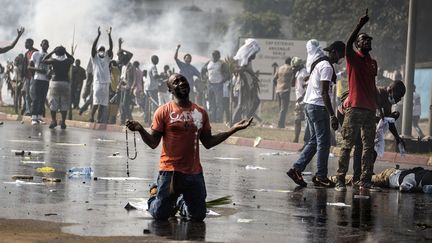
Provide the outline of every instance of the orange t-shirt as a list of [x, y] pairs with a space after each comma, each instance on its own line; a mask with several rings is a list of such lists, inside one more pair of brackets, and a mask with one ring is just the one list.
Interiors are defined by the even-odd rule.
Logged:
[[211, 130], [207, 112], [201, 107], [193, 103], [189, 108], [183, 108], [179, 106], [173, 101], [172, 101], [156, 109], [151, 128], [156, 131], [163, 133], [163, 145], [160, 160], [160, 171], [176, 171], [187, 174], [198, 174], [202, 172], [202, 168], [200, 163], [199, 148], [199, 139], [200, 135], [203, 130]]

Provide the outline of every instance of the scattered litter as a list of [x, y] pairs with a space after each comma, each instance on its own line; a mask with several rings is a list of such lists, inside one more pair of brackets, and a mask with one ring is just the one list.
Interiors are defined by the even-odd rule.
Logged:
[[[24, 154], [30, 155], [33, 154], [43, 154], [46, 152], [44, 151], [24, 151]], [[22, 153], [23, 150], [11, 150], [11, 152], [16, 154], [18, 152]]]
[[51, 167], [40, 167], [42, 168], [37, 168], [36, 171], [42, 173], [50, 173], [55, 172], [55, 169]]
[[288, 193], [293, 192], [289, 190], [272, 189], [248, 189], [248, 191], [264, 192], [273, 192]]
[[48, 191], [53, 192], [57, 192], [57, 190], [55, 189], [51, 189]]
[[38, 141], [33, 140], [8, 140], [9, 142], [22, 143], [34, 143]]
[[364, 195], [354, 195], [354, 199], [368, 199], [371, 197]]
[[33, 176], [31, 175], [13, 175], [12, 178], [14, 180], [33, 180]]
[[295, 155], [298, 153], [292, 152], [268, 152], [266, 153], [261, 153], [258, 155], [263, 156], [284, 156], [291, 155]]
[[120, 152], [115, 152], [115, 154], [114, 152], [112, 156], [116, 156], [120, 155]]
[[13, 182], [4, 182], [5, 184], [9, 184], [24, 185], [46, 185], [43, 183], [30, 182], [19, 180], [17, 180]]
[[222, 160], [243, 160], [241, 158], [229, 157], [216, 157], [213, 159]]
[[86, 146], [86, 144], [78, 143], [79, 144], [67, 143], [55, 143], [55, 145], [66, 146]]
[[206, 202], [206, 207], [209, 208], [213, 207], [218, 206], [229, 204], [233, 201], [231, 201], [231, 196], [226, 196], [222, 197], [212, 200]]
[[27, 160], [22, 160], [20, 161], [24, 164], [43, 164], [47, 163], [45, 161], [41, 161]]
[[207, 210], [206, 214], [209, 216], [220, 216], [220, 214], [212, 210]]
[[312, 172], [302, 172], [301, 174], [304, 176], [311, 176], [312, 174]]
[[43, 181], [52, 182], [61, 182], [61, 179], [59, 178], [43, 177], [42, 178]]
[[254, 142], [253, 146], [256, 147], [258, 146], [262, 139], [261, 137], [256, 137], [254, 141]]
[[351, 205], [347, 205], [347, 204], [341, 202], [335, 203], [331, 203], [327, 202], [328, 207], [329, 206], [344, 207], [351, 207]]
[[31, 153], [32, 152], [26, 152], [23, 150], [21, 151], [16, 151], [15, 154], [16, 156], [20, 156], [29, 155], [30, 157]]
[[267, 168], [261, 167], [260, 166], [246, 165], [245, 169], [248, 170], [267, 170]]
[[137, 210], [146, 211], [148, 207], [147, 201], [145, 200], [141, 200], [143, 201], [133, 202], [128, 202], [125, 206], [124, 208], [127, 210]]
[[106, 157], [111, 158], [119, 158], [119, 159], [124, 157], [120, 155], [114, 155], [114, 154]]
[[45, 216], [55, 216], [59, 214], [56, 213], [49, 213], [45, 214]]
[[146, 178], [132, 177], [94, 177], [94, 180], [102, 180], [119, 181], [139, 181], [154, 180], [152, 179]]
[[101, 142], [116, 142], [116, 140], [107, 139], [97, 138], [96, 141]]
[[238, 220], [237, 218], [237, 223], [249, 223], [255, 220], [251, 219], [245, 219], [239, 218]]
[[40, 131], [38, 134], [39, 137], [43, 135], [42, 134]]
[[70, 169], [69, 168], [68, 173], [69, 177], [82, 176], [93, 176], [94, 172], [92, 168], [90, 167], [74, 167]]

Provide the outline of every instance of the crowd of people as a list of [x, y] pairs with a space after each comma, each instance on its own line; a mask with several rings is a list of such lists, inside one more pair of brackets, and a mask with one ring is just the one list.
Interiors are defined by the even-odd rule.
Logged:
[[[106, 124], [125, 124], [126, 120], [132, 120], [134, 107], [140, 109], [143, 121], [150, 126], [155, 109], [172, 100], [173, 96], [168, 91], [167, 81], [177, 68], [179, 73], [186, 77], [191, 86], [191, 100], [204, 107], [209, 111], [211, 121], [232, 124], [246, 117], [254, 116], [260, 102], [258, 94], [259, 90], [258, 77], [251, 67], [251, 62], [255, 57], [254, 55], [233, 68], [229, 68], [229, 63], [221, 59], [220, 51], [214, 50], [209, 61], [204, 64], [200, 70], [192, 64], [192, 54], [185, 54], [181, 61], [178, 54], [181, 44], [175, 49], [173, 60], [177, 67], [171, 67], [165, 64], [162, 71], [158, 70], [159, 58], [156, 54], [149, 57], [151, 65], [146, 69], [142, 69], [139, 60], [133, 60], [134, 54], [124, 48], [123, 39], [119, 38], [117, 52], [114, 56], [114, 47], [110, 27], [107, 31], [109, 47], [99, 45], [101, 34], [100, 26], [91, 49], [89, 61], [86, 68], [81, 67], [81, 59], [74, 59], [73, 54], [74, 50], [69, 54], [64, 47], [57, 47], [49, 54], [49, 41], [45, 39], [41, 41], [40, 46], [41, 50], [34, 48], [34, 39], [28, 38], [25, 42], [26, 53], [17, 55], [13, 62], [8, 62], [7, 68], [1, 68], [3, 79], [8, 85], [8, 90], [14, 98], [14, 105], [16, 113], [31, 117], [33, 125], [44, 124], [45, 108], [49, 108], [51, 112], [50, 128], [54, 128], [58, 125], [54, 112], [61, 112], [60, 128], [65, 129], [66, 125], [65, 118], [72, 119], [72, 110], [78, 110], [79, 116], [88, 111], [89, 117], [88, 121]], [[240, 59], [251, 51], [257, 52], [260, 48], [255, 40], [250, 39], [251, 43], [245, 44], [234, 59]], [[71, 65], [58, 67], [58, 61], [66, 62]], [[53, 95], [59, 96], [54, 99]]]
[[[162, 73], [158, 71], [159, 58], [156, 54], [150, 57], [151, 66], [146, 70], [142, 70], [138, 61], [133, 59], [134, 54], [124, 48], [123, 39], [118, 39], [118, 51], [114, 60], [112, 29], [107, 30], [109, 48], [98, 44], [102, 33], [99, 27], [93, 43], [87, 68], [81, 67], [81, 61], [76, 59], [61, 45], [48, 52], [49, 40], [41, 40], [41, 51], [34, 48], [32, 38], [25, 41], [26, 53], [20, 54], [6, 71], [13, 73], [14, 88], [17, 104], [22, 104], [22, 114], [30, 114], [33, 126], [44, 123], [43, 116], [46, 102], [51, 114], [50, 129], [57, 126], [57, 111], [61, 114], [60, 128], [65, 130], [67, 112], [78, 108], [80, 114], [90, 109], [90, 122], [107, 123], [116, 123], [119, 114], [121, 124], [133, 131], [140, 132], [143, 142], [154, 149], [163, 141], [158, 182], [150, 188], [149, 211], [155, 219], [166, 219], [178, 212], [185, 218], [200, 221], [206, 217], [206, 191], [199, 153], [199, 142], [206, 148], [214, 147], [236, 132], [249, 127], [260, 103], [259, 95], [259, 80], [251, 65], [261, 47], [255, 39], [247, 39], [233, 58], [237, 62], [233, 67], [223, 60], [218, 50], [213, 51], [210, 59], [200, 71], [192, 64], [192, 54], [186, 54], [181, 61], [178, 56], [181, 44], [175, 49], [174, 59], [180, 73], [175, 73], [168, 65], [164, 65]], [[294, 143], [299, 141], [303, 121], [305, 121], [305, 145], [299, 157], [287, 174], [298, 186], [308, 186], [301, 174], [316, 154], [317, 170], [312, 179], [314, 185], [344, 192], [347, 184], [366, 190], [380, 190], [376, 186], [401, 187], [407, 191], [431, 184], [432, 172], [414, 168], [408, 172], [398, 170], [389, 170], [373, 177], [375, 160], [379, 154], [376, 142], [382, 131], [377, 131], [377, 125], [386, 122], [397, 143], [404, 149], [404, 143], [397, 130], [394, 122], [401, 114], [392, 111], [392, 106], [399, 102], [405, 94], [405, 85], [401, 80], [387, 81], [377, 86], [378, 64], [370, 55], [372, 48], [372, 37], [359, 31], [369, 20], [367, 13], [360, 20], [347, 42], [335, 41], [324, 49], [316, 39], [309, 40], [306, 45], [307, 58], [305, 62], [298, 57], [287, 58], [275, 73], [274, 82], [280, 109], [278, 127], [284, 129], [289, 105], [291, 88], [295, 89]], [[328, 177], [328, 162], [332, 137], [331, 129], [338, 130], [339, 126], [342, 139], [341, 154], [335, 176]], [[336, 102], [332, 101], [334, 87], [342, 74], [336, 71], [335, 64], [340, 64], [346, 58], [346, 72], [348, 80], [348, 91], [342, 94]], [[225, 121], [234, 125], [226, 132], [212, 135], [210, 122], [222, 122], [225, 114]], [[132, 112], [134, 104], [142, 110], [144, 116], [138, 120], [151, 125], [149, 131], [134, 118]], [[9, 46], [0, 49], [1, 54], [13, 48], [25, 30], [21, 27], [14, 42]], [[347, 176], [351, 150], [355, 148], [353, 159], [353, 176]], [[233, 105], [232, 116], [229, 107]], [[80, 97], [84, 99], [80, 107]]]

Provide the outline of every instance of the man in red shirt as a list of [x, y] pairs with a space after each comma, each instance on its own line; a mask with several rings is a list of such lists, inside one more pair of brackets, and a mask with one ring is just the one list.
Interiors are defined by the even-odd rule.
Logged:
[[146, 131], [138, 121], [127, 121], [126, 126], [132, 131], [138, 131], [145, 143], [153, 149], [157, 147], [163, 137], [163, 145], [160, 160], [160, 170], [157, 183], [157, 192], [153, 194], [151, 189], [151, 196], [148, 201], [148, 210], [155, 219], [167, 219], [179, 210], [181, 216], [189, 220], [202, 221], [206, 215], [206, 189], [199, 154], [199, 141], [208, 149], [222, 142], [237, 131], [247, 128], [253, 119], [243, 120], [235, 124], [226, 132], [212, 135], [208, 115], [205, 109], [189, 100], [190, 86], [185, 77], [179, 74], [174, 74], [169, 77], [167, 84], [170, 93], [174, 96], [174, 100], [158, 108], [154, 115], [150, 132]]
[[[344, 121], [341, 132], [343, 140], [337, 173], [338, 179], [335, 189], [338, 191], [346, 191], [345, 182], [345, 178], [348, 168], [351, 150], [355, 143], [355, 139], [361, 131], [363, 147], [362, 164], [362, 174], [358, 183], [360, 187], [367, 189], [373, 187], [371, 181], [371, 177], [373, 173], [374, 159], [374, 142], [376, 126], [375, 123], [376, 101], [376, 93], [375, 78], [377, 74], [377, 62], [368, 54], [372, 50], [371, 43], [372, 37], [364, 33], [359, 33], [361, 28], [368, 22], [369, 18], [366, 10], [366, 15], [362, 17], [349, 39], [346, 46], [346, 65], [348, 74], [349, 94], [344, 105], [347, 107]], [[357, 50], [352, 49], [354, 43]]]

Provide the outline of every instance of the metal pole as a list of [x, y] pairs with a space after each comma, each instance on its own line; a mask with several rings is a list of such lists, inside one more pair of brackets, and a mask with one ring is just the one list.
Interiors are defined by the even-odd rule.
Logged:
[[432, 140], [432, 84], [431, 86], [429, 96], [430, 97], [429, 112], [429, 119], [428, 124], [429, 130], [428, 134], [429, 136], [429, 140]]
[[413, 85], [414, 81], [415, 61], [415, 55], [416, 33], [416, 16], [417, 0], [410, 0], [409, 7], [408, 31], [407, 40], [406, 63], [405, 68], [405, 77], [406, 93], [404, 99], [403, 113], [402, 126], [403, 136], [407, 138], [412, 138], [412, 118], [413, 96]]

